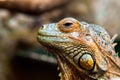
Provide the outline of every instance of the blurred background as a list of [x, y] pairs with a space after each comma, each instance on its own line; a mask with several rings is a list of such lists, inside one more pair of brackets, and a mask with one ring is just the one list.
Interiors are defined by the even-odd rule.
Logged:
[[100, 25], [105, 27], [105, 28], [109, 33], [112, 36], [117, 33], [119, 35], [118, 36], [115, 42], [119, 43], [118, 44], [115, 48], [117, 53], [119, 53], [120, 51], [120, 9], [120, 1], [118, 0], [0, 0], [0, 80], [59, 80], [59, 71], [57, 71], [57, 63], [55, 59], [55, 58], [42, 48], [40, 44], [36, 41], [37, 32], [40, 26], [44, 24], [49, 23], [57, 22], [62, 19], [66, 17], [73, 17], [81, 21], [85, 21], [89, 23], [92, 23]]

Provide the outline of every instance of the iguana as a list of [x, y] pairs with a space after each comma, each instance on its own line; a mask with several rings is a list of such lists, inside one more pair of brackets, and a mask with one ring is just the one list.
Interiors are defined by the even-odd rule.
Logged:
[[114, 43], [114, 38], [115, 40], [116, 35], [112, 38], [110, 38], [110, 37], [106, 30], [102, 27], [98, 25], [93, 24], [89, 24], [85, 22], [81, 22], [73, 18], [69, 17], [67, 18], [65, 18], [60, 21], [56, 23], [52, 23], [41, 26], [38, 32], [38, 34], [37, 38], [41, 45], [42, 45], [55, 56], [58, 62], [59, 67], [61, 71], [61, 80], [120, 80], [120, 59], [119, 59], [117, 54], [114, 49], [116, 43]]

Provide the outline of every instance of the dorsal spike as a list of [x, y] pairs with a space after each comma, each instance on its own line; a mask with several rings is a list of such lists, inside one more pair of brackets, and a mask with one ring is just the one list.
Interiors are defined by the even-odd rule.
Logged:
[[111, 39], [112, 43], [113, 43], [118, 35], [119, 34], [115, 34]]
[[112, 44], [113, 48], [118, 44], [116, 43], [114, 43]]

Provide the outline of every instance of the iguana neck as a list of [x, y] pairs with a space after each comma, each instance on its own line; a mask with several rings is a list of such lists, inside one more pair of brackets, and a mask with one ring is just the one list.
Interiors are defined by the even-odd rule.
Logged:
[[90, 77], [84, 74], [81, 74], [71, 63], [67, 62], [66, 61], [63, 57], [62, 59], [61, 56], [57, 55], [56, 56], [59, 66], [61, 72], [60, 75], [59, 75], [61, 79], [59, 80], [119, 80], [120, 78], [119, 79], [120, 73], [119, 74], [120, 70], [116, 67], [114, 63], [109, 64], [109, 70], [103, 74], [103, 75], [96, 79]]
[[117, 58], [113, 61], [110, 57], [108, 58], [107, 59], [108, 65], [108, 69], [105, 75], [111, 79], [109, 80], [115, 80], [115, 78], [117, 78], [118, 76], [119, 79], [116, 80], [119, 80], [120, 80], [120, 79], [119, 75], [120, 77], [120, 72], [119, 74], [120, 70], [120, 66], [118, 65], [120, 60], [119, 58]]
[[[61, 72], [60, 75], [59, 75], [61, 79], [60, 80], [96, 80], [89, 77], [87, 75], [85, 76], [85, 74], [83, 75], [76, 68], [75, 69], [73, 65], [70, 64], [69, 62], [67, 62], [62, 58], [60, 56], [57, 55], [56, 57], [57, 57], [58, 63]], [[85, 78], [86, 77], [86, 78]]]

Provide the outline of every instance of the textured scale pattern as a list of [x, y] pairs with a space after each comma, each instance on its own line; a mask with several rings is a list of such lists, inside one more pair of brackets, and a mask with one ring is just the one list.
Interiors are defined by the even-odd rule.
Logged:
[[97, 44], [98, 46], [99, 44], [99, 48], [100, 47], [102, 51], [105, 51], [112, 54], [113, 53], [114, 55], [115, 51], [114, 53], [114, 48], [111, 46], [112, 42], [111, 42], [109, 34], [102, 28], [100, 26], [96, 25], [92, 25], [94, 24], [90, 25], [91, 29], [90, 27], [91, 31], [90, 29], [92, 36], [92, 37]]
[[107, 32], [104, 28], [98, 25], [93, 24], [89, 24], [85, 22], [81, 22], [73, 18], [67, 18], [63, 19], [57, 23], [53, 23], [44, 25], [40, 27], [37, 38], [41, 45], [42, 45], [55, 56], [58, 62], [59, 67], [61, 71], [60, 78], [61, 76], [61, 80], [111, 80], [120, 79], [120, 59], [115, 55], [117, 55], [114, 49], [116, 43], [114, 43], [114, 38], [115, 40], [116, 35], [111, 38]]

